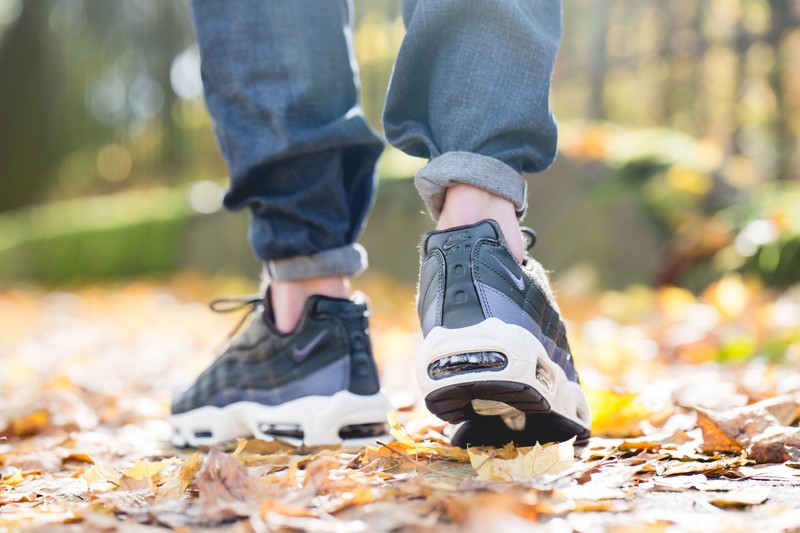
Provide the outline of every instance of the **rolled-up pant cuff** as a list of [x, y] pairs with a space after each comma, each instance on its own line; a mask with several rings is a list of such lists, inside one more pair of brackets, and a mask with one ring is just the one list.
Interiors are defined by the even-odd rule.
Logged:
[[367, 251], [360, 245], [356, 243], [316, 253], [310, 256], [300, 256], [282, 259], [264, 261], [263, 275], [265, 279], [284, 280], [284, 281], [333, 276], [355, 276], [363, 272], [368, 267]]
[[426, 166], [419, 170], [415, 178], [415, 185], [433, 219], [438, 221], [444, 201], [447, 188], [460, 184], [471, 185], [506, 199], [512, 202], [520, 219], [524, 216], [527, 206], [527, 184], [520, 172], [495, 158], [468, 152], [448, 152], [431, 160]]

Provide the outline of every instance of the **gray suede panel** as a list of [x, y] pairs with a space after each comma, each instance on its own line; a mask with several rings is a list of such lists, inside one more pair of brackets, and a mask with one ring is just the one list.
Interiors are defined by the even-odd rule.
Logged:
[[555, 342], [544, 334], [537, 322], [513, 300], [501, 292], [485, 284], [477, 283], [484, 311], [487, 317], [495, 317], [506, 323], [517, 325], [524, 328], [533, 334], [543, 345], [550, 359], [564, 369], [569, 379], [574, 381], [577, 376], [572, 365], [567, 363], [570, 359], [570, 354], [565, 350], [557, 346]]
[[310, 395], [330, 396], [347, 388], [350, 374], [350, 358], [343, 356], [332, 363], [306, 376], [282, 386], [266, 389], [245, 389], [227, 388], [217, 394], [208, 403], [219, 408], [236, 402], [247, 401], [273, 406]]
[[423, 334], [426, 335], [435, 327], [441, 323], [441, 314], [442, 294], [440, 293], [435, 296], [433, 300], [426, 310], [423, 317], [421, 327], [422, 325]]

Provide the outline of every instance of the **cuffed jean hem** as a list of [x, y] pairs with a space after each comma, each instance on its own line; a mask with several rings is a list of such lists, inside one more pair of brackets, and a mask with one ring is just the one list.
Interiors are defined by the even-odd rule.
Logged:
[[431, 160], [426, 166], [419, 170], [415, 178], [415, 185], [434, 221], [438, 221], [443, 205], [447, 188], [460, 184], [471, 185], [508, 200], [512, 202], [520, 219], [524, 216], [527, 206], [527, 183], [519, 172], [497, 159], [483, 155], [467, 152], [448, 152]]
[[300, 256], [282, 259], [264, 261], [263, 275], [265, 279], [281, 280], [285, 281], [332, 276], [355, 276], [363, 272], [368, 267], [367, 251], [360, 245], [356, 243], [320, 252], [310, 256]]

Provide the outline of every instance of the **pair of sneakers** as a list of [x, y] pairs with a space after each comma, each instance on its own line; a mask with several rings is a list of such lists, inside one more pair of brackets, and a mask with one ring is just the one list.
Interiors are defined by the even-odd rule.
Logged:
[[[444, 421], [459, 425], [452, 437], [454, 445], [503, 445], [512, 441], [519, 445], [589, 437], [589, 411], [573, 364], [563, 322], [541, 265], [529, 257], [520, 265], [510, 252], [498, 224], [490, 219], [477, 224], [429, 233], [423, 243], [418, 292], [418, 311], [424, 337], [417, 359], [416, 376], [428, 409]], [[173, 399], [171, 420], [174, 430], [174, 443], [179, 446], [211, 445], [245, 435], [268, 439], [274, 437], [309, 446], [342, 444], [355, 447], [384, 435], [389, 402], [380, 387], [369, 336], [368, 309], [362, 296], [350, 300], [310, 296], [296, 329], [288, 334], [279, 334], [271, 324], [269, 302], [260, 299], [250, 300], [252, 318], [228, 344], [214, 363], [199, 376], [194, 384]]]

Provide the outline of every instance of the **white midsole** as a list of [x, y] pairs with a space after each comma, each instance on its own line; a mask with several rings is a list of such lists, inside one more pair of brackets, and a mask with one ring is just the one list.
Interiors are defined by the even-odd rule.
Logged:
[[[588, 404], [579, 384], [569, 380], [561, 367], [550, 359], [542, 343], [530, 332], [522, 327], [491, 317], [475, 325], [462, 328], [434, 327], [425, 338], [419, 350], [416, 369], [417, 379], [423, 398], [437, 390], [448, 386], [479, 381], [508, 381], [525, 384], [533, 388], [547, 400], [552, 411], [588, 429], [590, 424], [590, 414]], [[494, 351], [505, 355], [509, 361], [505, 369], [497, 371], [490, 370], [458, 374], [434, 381], [428, 374], [429, 365], [444, 356], [481, 351]], [[537, 362], [549, 372], [551, 386], [537, 379], [536, 374]]]
[[[231, 440], [237, 437], [251, 435], [266, 440], [274, 438], [262, 431], [261, 425], [280, 425], [299, 426], [304, 435], [302, 443], [308, 446], [337, 445], [343, 442], [338, 432], [344, 427], [352, 425], [385, 423], [390, 404], [385, 394], [381, 393], [366, 396], [354, 394], [348, 391], [342, 391], [330, 396], [307, 396], [275, 406], [270, 406], [248, 401], [236, 402], [223, 407], [206, 406], [170, 417], [170, 422], [175, 430], [173, 441], [178, 446], [188, 445], [193, 446], [212, 445]], [[301, 443], [299, 439], [285, 438], [281, 439], [297, 445]], [[346, 443], [350, 445], [358, 445], [361, 439], [357, 443], [354, 438]], [[375, 439], [362, 439], [369, 442]]]

